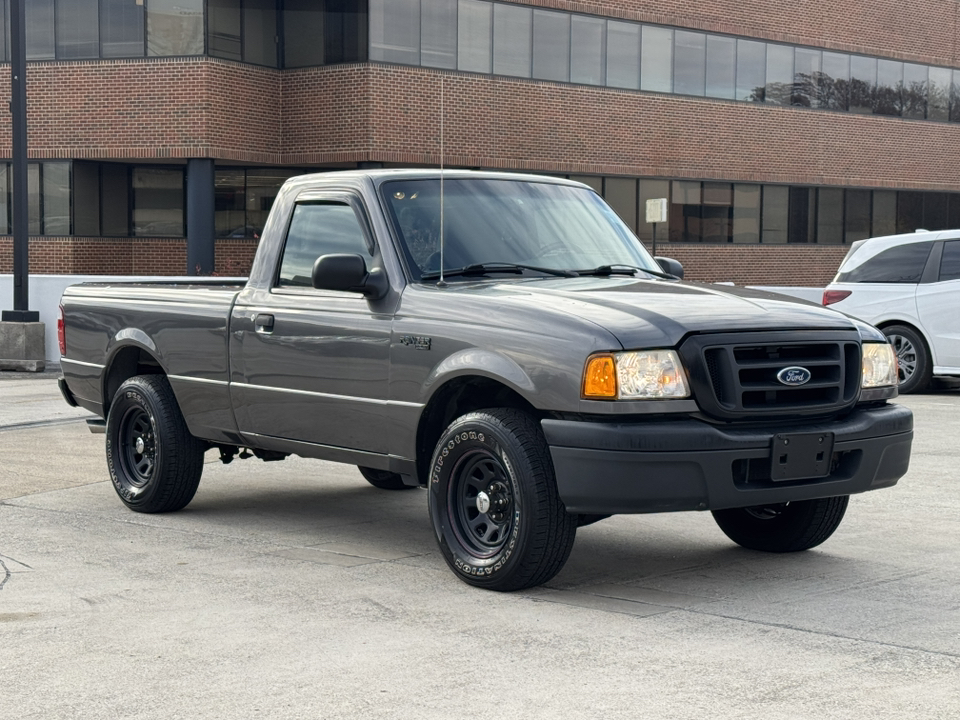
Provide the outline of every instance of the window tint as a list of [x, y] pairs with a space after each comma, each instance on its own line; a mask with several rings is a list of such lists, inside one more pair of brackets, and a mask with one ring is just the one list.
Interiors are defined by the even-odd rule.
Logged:
[[421, 0], [421, 62], [424, 66], [451, 69], [455, 69], [457, 65], [456, 45], [457, 39], [457, 0]]
[[830, 52], [822, 52], [822, 69], [819, 87], [819, 106], [827, 109], [844, 111], [848, 110], [848, 101], [850, 85], [850, 55]]
[[536, 10], [533, 14], [533, 78], [565, 82], [570, 80], [569, 72], [570, 58], [570, 14]]
[[360, 224], [353, 210], [348, 204], [306, 204], [296, 205], [283, 253], [278, 284], [285, 287], [312, 287], [312, 272], [315, 261], [322, 255], [336, 253], [361, 254], [368, 258], [370, 254]]
[[143, 5], [136, 0], [101, 0], [100, 27], [101, 53], [104, 58], [121, 57], [139, 57], [144, 55], [144, 22]]
[[766, 43], [737, 39], [736, 100], [755, 102], [762, 102], [764, 98], [765, 70], [766, 60]]
[[675, 35], [674, 72], [674, 93], [702, 96], [705, 92], [706, 56], [706, 38], [705, 34], [676, 30]]
[[420, 0], [370, 0], [370, 60], [416, 65], [420, 63]]
[[26, 60], [34, 60], [51, 59], [55, 57], [54, 34], [54, 0], [33, 0], [25, 4]]
[[849, 111], [862, 114], [869, 114], [873, 112], [873, 101], [877, 80], [877, 59], [854, 55], [850, 59]]
[[532, 9], [512, 5], [494, 4], [494, 36], [493, 73], [502, 75], [524, 77], [531, 77], [531, 47]]
[[884, 251], [846, 272], [840, 272], [837, 277], [837, 282], [904, 283], [918, 283], [932, 247], [932, 242], [904, 244]]
[[324, 50], [322, 41], [324, 37], [324, 16], [322, 6], [318, 7], [314, 0], [285, 0], [283, 12], [285, 67], [318, 66], [324, 64]]
[[941, 262], [939, 280], [944, 281], [960, 279], [960, 240], [944, 242]]
[[795, 48], [794, 82], [792, 104], [805, 107], [818, 107], [820, 96], [821, 70], [821, 58], [822, 54], [820, 51], [803, 48]]
[[946, 122], [948, 118], [950, 102], [951, 70], [947, 68], [930, 67], [928, 78], [928, 92], [927, 119]]
[[202, 55], [204, 51], [203, 29], [204, 25], [203, 0], [150, 0], [147, 10], [147, 50], [149, 56], [183, 56]]
[[43, 221], [43, 234], [48, 235], [62, 236], [70, 234], [70, 164], [63, 162], [58, 163], [42, 163]]
[[950, 122], [960, 122], [960, 70], [953, 70], [952, 74]]
[[491, 54], [492, 24], [492, 4], [478, 0], [459, 0], [458, 41], [458, 69], [475, 72], [488, 73], [492, 71]]
[[820, 188], [818, 192], [817, 239], [820, 244], [839, 244], [843, 242], [844, 218], [844, 190], [837, 188]]
[[724, 36], [711, 35], [707, 36], [706, 56], [706, 95], [710, 97], [732, 99], [736, 98], [736, 39]]
[[273, 67], [277, 67], [277, 46], [276, 7], [275, 0], [244, 0], [243, 15], [243, 58], [245, 62]]
[[[369, 20], [366, 2], [358, 2], [354, 0], [325, 0], [323, 7], [323, 57], [326, 64], [358, 62], [366, 61], [368, 54], [368, 36]], [[285, 7], [289, 6], [285, 1]]]
[[789, 188], [785, 186], [769, 186], [764, 186], [762, 196], [762, 244], [782, 244], [787, 242], [788, 238], [789, 216]]
[[214, 56], [238, 61], [242, 59], [241, 48], [241, 0], [208, 0], [208, 41], [209, 53]]
[[874, 102], [874, 113], [879, 115], [896, 116], [901, 116], [902, 103], [901, 92], [903, 84], [903, 62], [882, 59], [877, 61], [877, 84]]
[[794, 76], [794, 58], [795, 52], [792, 46], [773, 44], [768, 44], [766, 62], [765, 102], [772, 104], [787, 105], [791, 104]]
[[845, 190], [845, 229], [844, 242], [849, 243], [870, 237], [871, 202], [871, 192], [867, 190]]
[[905, 63], [903, 69], [902, 101], [903, 117], [922, 119], [926, 118], [927, 92], [927, 83], [929, 70], [928, 66], [909, 63]]
[[605, 20], [574, 15], [572, 19], [571, 26], [571, 81], [575, 83], [582, 83], [596, 85], [604, 85], [605, 31]]
[[56, 32], [57, 36], [57, 54], [60, 59], [71, 59], [94, 58], [99, 57], [98, 0], [57, 0]]
[[133, 235], [138, 236], [156, 236], [179, 237], [184, 236], [184, 174], [181, 168], [134, 167], [132, 175], [133, 205]]

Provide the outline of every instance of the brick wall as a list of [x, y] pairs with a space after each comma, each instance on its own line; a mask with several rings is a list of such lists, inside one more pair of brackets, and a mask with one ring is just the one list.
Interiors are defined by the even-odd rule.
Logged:
[[704, 282], [733, 282], [737, 285], [758, 285], [823, 287], [831, 281], [848, 250], [848, 246], [784, 245], [707, 245], [674, 243], [658, 245], [657, 254], [677, 259], [684, 267], [685, 280]]

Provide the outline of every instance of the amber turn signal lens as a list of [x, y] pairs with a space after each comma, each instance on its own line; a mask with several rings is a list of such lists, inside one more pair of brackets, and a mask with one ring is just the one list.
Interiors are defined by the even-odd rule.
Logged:
[[615, 399], [617, 395], [617, 375], [613, 355], [599, 355], [590, 358], [585, 369], [582, 395], [586, 398], [600, 398]]

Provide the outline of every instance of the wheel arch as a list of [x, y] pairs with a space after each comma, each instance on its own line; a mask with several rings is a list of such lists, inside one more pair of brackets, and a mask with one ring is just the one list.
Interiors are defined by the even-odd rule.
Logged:
[[113, 350], [105, 368], [102, 385], [104, 418], [109, 414], [110, 405], [120, 386], [132, 377], [139, 375], [167, 375], [166, 371], [153, 350], [136, 340], [130, 339], [117, 345]]
[[934, 364], [933, 347], [925, 330], [917, 323], [911, 320], [905, 319], [894, 318], [875, 323], [875, 326], [882, 331], [889, 327], [896, 326], [904, 326], [916, 332], [924, 342], [925, 348], [931, 360], [931, 364]]

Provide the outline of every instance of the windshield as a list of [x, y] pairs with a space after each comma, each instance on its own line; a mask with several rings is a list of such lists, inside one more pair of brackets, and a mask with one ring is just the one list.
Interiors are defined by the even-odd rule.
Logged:
[[[444, 180], [444, 269], [452, 270], [475, 264], [513, 263], [562, 270], [584, 270], [606, 265], [628, 265], [660, 272], [660, 268], [629, 229], [599, 196], [586, 188], [525, 181], [463, 178]], [[415, 280], [420, 280], [421, 275], [440, 271], [440, 179], [391, 181], [383, 184], [382, 192]]]

